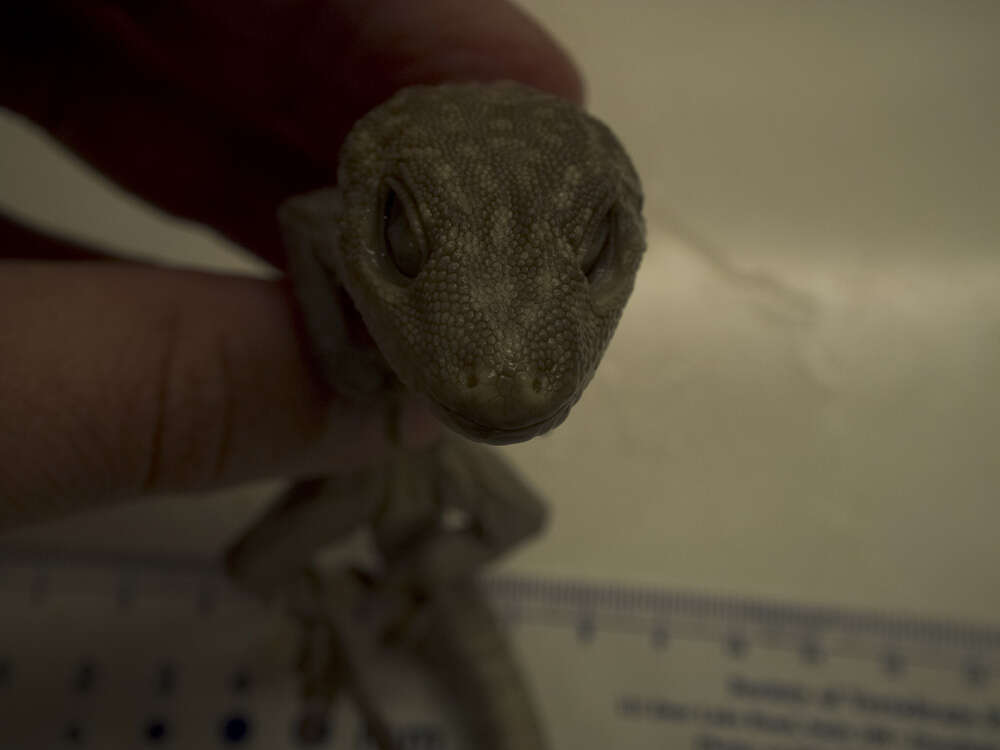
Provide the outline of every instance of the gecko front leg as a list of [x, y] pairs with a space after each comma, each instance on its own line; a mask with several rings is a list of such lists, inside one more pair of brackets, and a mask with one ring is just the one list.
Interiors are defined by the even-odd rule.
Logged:
[[228, 573], [239, 586], [265, 600], [281, 599], [288, 612], [298, 620], [301, 628], [301, 642], [297, 666], [304, 711], [299, 728], [300, 738], [307, 741], [320, 738], [333, 702], [343, 688], [348, 692], [382, 750], [399, 750], [383, 712], [380, 708], [374, 691], [366, 681], [363, 665], [356, 664], [348, 637], [347, 614], [363, 593], [364, 583], [348, 569], [324, 575], [313, 565], [316, 553], [370, 523], [381, 495], [379, 474], [366, 470], [341, 476], [300, 482], [294, 485], [228, 550], [225, 561]]
[[504, 626], [493, 611], [475, 579], [467, 578], [439, 588], [430, 594], [426, 615], [424, 637], [414, 645], [414, 650], [446, 689], [458, 711], [459, 718], [477, 750], [545, 750], [549, 745], [532, 693], [523, 676], [509, 644]]
[[[539, 495], [494, 451], [460, 439], [448, 438], [413, 465], [433, 495], [432, 525], [394, 524], [391, 509], [374, 528], [376, 541], [387, 563], [386, 580], [388, 586], [404, 585], [415, 594], [412, 607], [387, 635], [417, 656], [445, 689], [477, 750], [543, 750], [549, 746], [530, 691], [511, 650], [502, 625], [483, 595], [478, 581], [482, 567], [542, 530], [547, 514]], [[406, 504], [408, 491], [404, 487], [397, 500]], [[410, 473], [408, 488], [415, 486]]]
[[[422, 452], [400, 453], [376, 469], [296, 484], [227, 553], [227, 568], [241, 585], [267, 599], [280, 598], [303, 625], [303, 649], [300, 669], [306, 721], [318, 722], [343, 686], [359, 708], [381, 750], [396, 750], [388, 721], [356, 655], [364, 650], [350, 643], [349, 613], [355, 603], [368, 596], [376, 599], [386, 616], [369, 640], [399, 647], [420, 658], [452, 697], [479, 748], [538, 750], [547, 747], [530, 695], [507, 645], [502, 628], [478, 589], [477, 578], [483, 566], [539, 531], [545, 520], [545, 507], [531, 488], [492, 451], [452, 437]], [[363, 527], [370, 528], [381, 560], [372, 580], [364, 582], [345, 568], [323, 573], [313, 564], [318, 550]]]

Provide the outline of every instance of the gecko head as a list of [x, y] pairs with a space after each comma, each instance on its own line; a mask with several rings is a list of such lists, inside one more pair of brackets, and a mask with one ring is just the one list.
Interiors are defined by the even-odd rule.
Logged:
[[590, 380], [612, 336], [632, 287], [645, 245], [640, 181], [623, 147], [607, 127], [570, 103], [516, 83], [418, 86], [405, 89], [358, 121], [342, 147], [338, 183], [342, 215], [337, 257], [332, 261], [381, 351], [404, 384], [425, 395], [448, 426], [473, 439], [494, 443], [524, 441], [561, 423]]

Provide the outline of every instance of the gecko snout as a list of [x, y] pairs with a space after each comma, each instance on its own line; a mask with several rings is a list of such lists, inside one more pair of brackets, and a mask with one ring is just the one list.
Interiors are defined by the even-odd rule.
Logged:
[[505, 444], [524, 441], [548, 431], [563, 421], [577, 398], [572, 383], [557, 384], [553, 378], [531, 370], [480, 367], [468, 370], [460, 387], [450, 391], [448, 399], [431, 397], [431, 402], [442, 419], [454, 429], [468, 438], [494, 444]]
[[524, 430], [544, 431], [545, 427], [567, 404], [573, 393], [571, 385], [561, 387], [543, 374], [526, 369], [498, 368], [470, 372], [466, 379], [464, 413], [476, 423], [495, 430], [520, 432]]

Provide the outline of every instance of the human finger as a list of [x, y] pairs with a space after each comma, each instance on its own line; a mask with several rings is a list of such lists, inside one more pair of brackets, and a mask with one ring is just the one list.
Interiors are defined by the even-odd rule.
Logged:
[[[390, 450], [384, 413], [351, 405], [318, 382], [302, 348], [293, 302], [285, 283], [104, 261], [30, 262], [9, 260], [0, 264], [0, 526], [35, 520], [149, 493], [210, 488], [259, 477], [316, 475], [366, 465]], [[432, 439], [439, 426], [415, 396], [406, 406], [401, 431], [403, 445], [419, 445]]]
[[181, 0], [169, 3], [142, 3], [120, 0], [80, 3], [37, 0], [8, 4], [0, 28], [0, 86], [5, 104], [29, 117], [121, 185], [171, 213], [209, 225], [280, 268], [284, 256], [274, 219], [274, 208], [287, 195], [334, 182], [339, 144], [356, 119], [404, 85], [452, 80], [513, 78], [579, 101], [583, 86], [571, 61], [550, 36], [526, 14], [504, 0], [427, 0], [417, 3], [406, 0], [299, 0], [246, 2], [242, 0]]

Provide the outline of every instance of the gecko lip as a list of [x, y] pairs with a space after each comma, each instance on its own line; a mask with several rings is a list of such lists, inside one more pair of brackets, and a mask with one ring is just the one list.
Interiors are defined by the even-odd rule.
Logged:
[[522, 442], [545, 432], [561, 423], [565, 419], [571, 405], [569, 401], [562, 403], [554, 410], [540, 419], [514, 426], [501, 426], [480, 423], [442, 404], [436, 400], [431, 399], [432, 404], [445, 422], [466, 437], [479, 441], [497, 445], [501, 445]]

